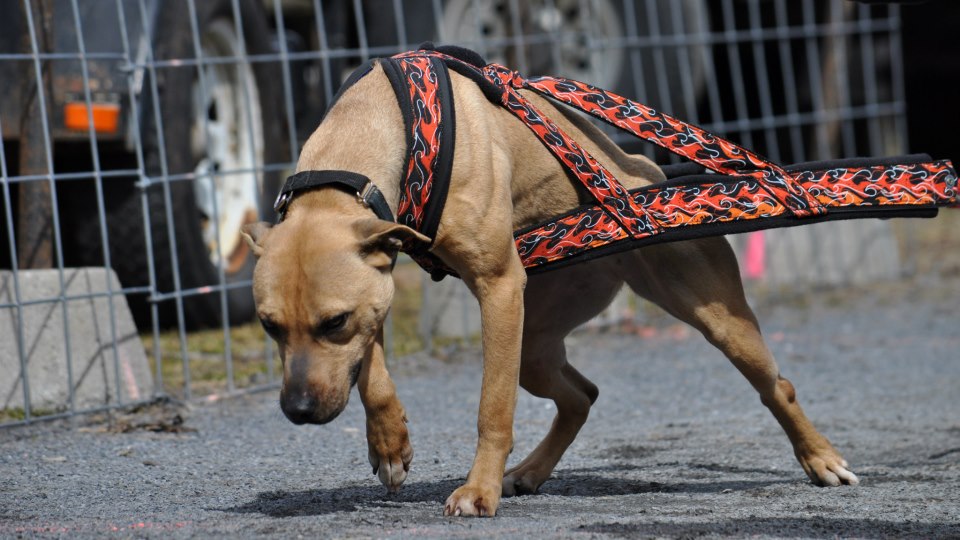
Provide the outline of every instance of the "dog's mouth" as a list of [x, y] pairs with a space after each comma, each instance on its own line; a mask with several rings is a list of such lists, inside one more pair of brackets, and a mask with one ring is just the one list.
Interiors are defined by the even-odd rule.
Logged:
[[350, 387], [353, 388], [357, 384], [361, 370], [362, 366], [362, 360], [358, 360], [351, 368], [350, 373]]
[[323, 425], [328, 423], [332, 421], [339, 416], [343, 409], [344, 408], [337, 409], [327, 416], [323, 418], [310, 421], [307, 423], [318, 425]]

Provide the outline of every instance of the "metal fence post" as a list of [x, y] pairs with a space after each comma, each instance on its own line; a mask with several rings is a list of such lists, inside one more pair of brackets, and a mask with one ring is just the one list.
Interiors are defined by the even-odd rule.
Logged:
[[[22, 87], [20, 108], [23, 112], [20, 128], [20, 175], [53, 175], [52, 158], [48, 159], [48, 152], [53, 151], [45, 137], [48, 117], [48, 103], [45, 97], [51, 94], [49, 60], [40, 60], [38, 55], [52, 51], [52, 4], [46, 0], [25, 0], [19, 5], [24, 19], [33, 22], [29, 25], [32, 31], [23, 35], [23, 50], [32, 51], [38, 58], [33, 64], [24, 64], [21, 82]], [[53, 267], [54, 238], [53, 213], [53, 201], [54, 191], [50, 182], [21, 182], [19, 189], [18, 267], [22, 269]]]

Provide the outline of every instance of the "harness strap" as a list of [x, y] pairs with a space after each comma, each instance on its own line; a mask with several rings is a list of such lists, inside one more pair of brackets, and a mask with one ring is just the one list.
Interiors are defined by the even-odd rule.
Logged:
[[515, 79], [515, 83], [598, 118], [616, 127], [721, 174], [751, 176], [757, 178], [768, 191], [797, 217], [805, 217], [822, 214], [826, 210], [787, 171], [759, 155], [728, 140], [716, 136], [698, 127], [611, 92], [574, 80], [546, 76], [527, 79]]
[[[453, 94], [446, 64], [440, 57], [421, 55], [397, 56], [381, 60], [382, 64], [396, 94], [405, 123], [408, 153], [405, 169], [400, 184], [401, 188], [396, 221], [414, 229], [434, 240], [447, 196], [455, 146], [455, 120]], [[407, 254], [438, 279], [451, 272], [434, 256], [428, 252], [429, 245]]]
[[490, 64], [484, 68], [483, 73], [488, 80], [502, 88], [501, 104], [532, 130], [542, 142], [555, 156], [584, 186], [610, 216], [630, 235], [641, 236], [657, 233], [660, 228], [657, 221], [629, 197], [627, 191], [614, 176], [590, 154], [518, 92], [517, 88], [524, 84], [516, 73], [496, 64]]
[[829, 213], [798, 220], [765, 188], [761, 179], [743, 175], [696, 174], [683, 176], [631, 191], [630, 198], [662, 223], [663, 231], [660, 235], [629, 236], [596, 205], [581, 207], [543, 223], [516, 231], [515, 238], [520, 257], [529, 274], [655, 243], [738, 233], [837, 219], [907, 217], [931, 217], [937, 214], [937, 206], [957, 204], [957, 174], [949, 160], [932, 161], [926, 154], [890, 159], [842, 160], [831, 165], [813, 163], [791, 167], [798, 182], [821, 204], [830, 208]]
[[433, 238], [436, 233], [447, 194], [455, 144], [455, 123], [452, 91], [446, 66], [437, 58], [420, 56], [414, 57], [386, 59], [383, 63], [385, 71], [394, 86], [404, 116], [408, 146], [408, 156], [402, 176], [397, 221]]

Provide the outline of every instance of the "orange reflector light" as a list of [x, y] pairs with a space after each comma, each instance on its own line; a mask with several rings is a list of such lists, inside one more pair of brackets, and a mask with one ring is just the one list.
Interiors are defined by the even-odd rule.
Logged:
[[[96, 132], [113, 134], [118, 132], [120, 107], [117, 103], [92, 103], [90, 107], [92, 113], [93, 127]], [[64, 124], [67, 129], [79, 131], [89, 131], [89, 121], [88, 108], [85, 102], [72, 102], [64, 105]]]

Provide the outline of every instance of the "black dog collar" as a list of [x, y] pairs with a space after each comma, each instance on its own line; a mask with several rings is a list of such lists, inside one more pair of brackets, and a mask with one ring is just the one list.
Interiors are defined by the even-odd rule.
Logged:
[[278, 216], [278, 222], [283, 220], [289, 203], [299, 192], [326, 186], [333, 186], [348, 192], [356, 194], [359, 202], [374, 212], [379, 219], [391, 222], [395, 221], [391, 210], [380, 190], [365, 176], [354, 172], [337, 170], [311, 170], [300, 172], [289, 177], [280, 191], [274, 204], [274, 209]]

